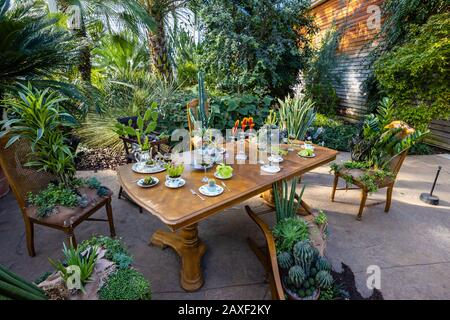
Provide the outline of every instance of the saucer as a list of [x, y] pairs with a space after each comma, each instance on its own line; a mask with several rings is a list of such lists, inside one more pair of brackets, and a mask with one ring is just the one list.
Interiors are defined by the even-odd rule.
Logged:
[[284, 161], [284, 159], [280, 156], [270, 156], [268, 159], [268, 161], [276, 163], [280, 163]]
[[216, 178], [222, 180], [227, 180], [232, 178], [233, 176], [233, 175], [232, 173], [229, 177], [225, 178], [224, 178], [221, 176], [216, 172], [214, 174], [215, 179]]
[[223, 193], [225, 189], [220, 186], [216, 185], [214, 191], [211, 190], [208, 185], [204, 185], [199, 188], [199, 192], [204, 195], [210, 197], [214, 197], [219, 195]]
[[180, 178], [178, 184], [169, 184], [169, 181], [167, 180], [166, 179], [165, 186], [172, 189], [175, 189], [183, 187], [186, 183], [186, 181], [184, 179]]
[[271, 166], [267, 164], [262, 166], [261, 165], [261, 170], [267, 173], [273, 173], [271, 174], [277, 173], [281, 171], [281, 168], [278, 166]]
[[145, 185], [144, 182], [145, 179], [142, 179], [137, 182], [137, 185], [143, 188], [150, 188], [155, 186], [159, 183], [159, 179], [155, 177], [152, 177], [154, 181], [154, 183], [150, 185]]

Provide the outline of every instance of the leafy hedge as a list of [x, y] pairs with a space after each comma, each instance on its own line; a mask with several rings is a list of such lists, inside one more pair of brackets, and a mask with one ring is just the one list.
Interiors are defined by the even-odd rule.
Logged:
[[409, 34], [409, 40], [392, 51], [383, 55], [375, 64], [375, 73], [381, 90], [394, 100], [396, 104], [396, 117], [406, 122], [419, 130], [425, 130], [433, 119], [444, 119], [450, 117], [450, 95], [448, 89], [450, 79], [448, 70], [450, 62], [450, 39], [448, 35], [450, 28], [450, 14], [446, 13], [432, 16], [427, 23], [420, 27], [411, 27]]
[[[245, 117], [252, 116], [256, 124], [257, 128], [263, 125], [265, 119], [269, 113], [269, 109], [274, 99], [269, 96], [260, 97], [256, 95], [242, 94], [229, 95], [228, 94], [209, 94], [210, 111], [211, 115], [211, 127], [220, 130], [231, 129], [237, 119], [241, 119]], [[177, 100], [166, 104], [164, 107], [164, 113], [158, 121], [158, 130], [166, 132], [170, 134], [173, 130], [180, 128], [187, 128], [187, 114], [186, 107], [187, 103], [196, 98], [196, 95], [190, 91], [183, 91], [178, 96]]]

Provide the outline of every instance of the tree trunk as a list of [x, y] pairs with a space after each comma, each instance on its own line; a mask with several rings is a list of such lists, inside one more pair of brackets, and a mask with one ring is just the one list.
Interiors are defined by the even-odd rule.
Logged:
[[78, 67], [81, 75], [81, 79], [86, 82], [91, 83], [91, 72], [92, 68], [91, 53], [91, 49], [89, 45], [89, 42], [85, 24], [82, 18], [81, 28], [77, 32], [77, 34], [83, 44], [83, 45], [80, 51], [80, 62]]
[[172, 71], [167, 50], [166, 41], [163, 18], [159, 18], [155, 17], [157, 25], [157, 29], [153, 32], [149, 30], [148, 33], [148, 38], [149, 46], [151, 51], [152, 67], [154, 72], [159, 75], [166, 80], [172, 80]]

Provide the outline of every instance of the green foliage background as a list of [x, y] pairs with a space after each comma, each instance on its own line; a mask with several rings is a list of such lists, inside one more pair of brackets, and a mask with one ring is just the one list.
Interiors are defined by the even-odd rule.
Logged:
[[450, 13], [432, 16], [423, 26], [412, 26], [409, 30], [408, 39], [404, 44], [385, 54], [375, 63], [375, 73], [381, 91], [395, 100], [397, 117], [420, 130], [425, 130], [433, 119], [444, 119], [450, 117], [450, 93], [448, 87], [450, 80], [449, 72], [450, 56]]

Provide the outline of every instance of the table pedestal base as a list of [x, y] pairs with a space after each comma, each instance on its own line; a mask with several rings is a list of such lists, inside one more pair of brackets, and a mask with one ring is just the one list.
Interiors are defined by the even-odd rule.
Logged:
[[151, 244], [155, 245], [163, 249], [168, 246], [175, 250], [181, 259], [181, 278], [180, 282], [183, 289], [190, 292], [196, 291], [201, 288], [204, 282], [201, 267], [201, 260], [206, 251], [206, 246], [198, 237], [198, 224], [194, 224], [185, 228], [184, 228], [178, 233], [168, 232], [159, 230], [154, 233], [151, 239]]

